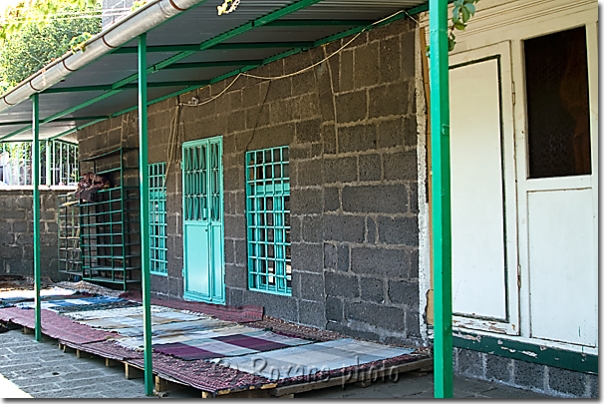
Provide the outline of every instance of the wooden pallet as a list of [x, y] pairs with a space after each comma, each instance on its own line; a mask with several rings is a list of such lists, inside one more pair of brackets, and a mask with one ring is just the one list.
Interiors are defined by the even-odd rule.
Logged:
[[[345, 386], [351, 384], [362, 387], [367, 387], [378, 381], [397, 381], [401, 373], [420, 374], [432, 371], [433, 367], [433, 358], [425, 358], [411, 362], [379, 368], [362, 369], [351, 373], [335, 377], [284, 386], [278, 386], [275, 381], [258, 387], [252, 387], [242, 390], [234, 390], [228, 389], [211, 392], [198, 389], [201, 398], [293, 398], [296, 394], [336, 386]], [[58, 346], [64, 352], [74, 352], [78, 358], [91, 358], [96, 357], [104, 359], [105, 366], [112, 367], [122, 365], [124, 369], [124, 378], [129, 379], [144, 378], [144, 368], [129, 362], [107, 358], [72, 347], [59, 341]], [[168, 376], [154, 374], [154, 394], [161, 397], [166, 396], [172, 391], [193, 386]], [[24, 331], [34, 331], [24, 327]]]

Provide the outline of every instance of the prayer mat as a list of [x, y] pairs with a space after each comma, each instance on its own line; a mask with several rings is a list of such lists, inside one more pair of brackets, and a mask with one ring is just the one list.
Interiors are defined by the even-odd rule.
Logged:
[[[202, 360], [194, 361], [186, 361], [175, 357], [154, 353], [152, 357], [153, 361], [153, 371], [159, 376], [169, 380], [172, 379], [197, 389], [212, 393], [217, 393], [221, 391], [228, 391], [233, 392], [251, 389], [257, 389], [271, 387], [276, 387], [274, 383], [263, 377], [214, 364]], [[136, 365], [140, 367], [144, 367], [144, 359], [129, 359], [125, 362]]]
[[[180, 310], [187, 310], [196, 313], [206, 314], [223, 320], [241, 323], [258, 321], [263, 319], [263, 307], [251, 305], [235, 306], [219, 305], [207, 303], [178, 300], [172, 300], [152, 298], [150, 303]], [[142, 300], [139, 291], [129, 291], [121, 294], [120, 296], [129, 299], [141, 302]]]
[[[88, 297], [64, 299], [54, 299], [41, 301], [41, 308], [52, 310], [62, 307], [69, 307], [86, 305], [90, 305], [92, 306], [105, 303], [112, 303], [124, 300], [119, 298], [106, 296], [96, 296], [92, 297]], [[15, 307], [23, 309], [35, 309], [35, 302], [23, 302], [15, 304]]]
[[[73, 320], [78, 322], [103, 318], [115, 318], [139, 315], [142, 316], [143, 308], [141, 304], [141, 306], [118, 308], [107, 310], [94, 310], [81, 312], [65, 313], [65, 315]], [[150, 307], [152, 315], [160, 312], [173, 311], [173, 309], [155, 305], [151, 305]]]
[[[99, 330], [71, 321], [70, 319], [48, 310], [42, 309], [41, 311], [42, 333], [51, 337], [73, 343], [85, 343], [101, 341], [118, 337], [118, 334]], [[35, 328], [35, 310], [25, 310], [14, 307], [0, 309], [0, 321], [9, 321], [30, 328]]]
[[211, 338], [196, 338], [195, 334], [185, 334], [191, 337], [187, 340], [182, 338], [180, 342], [173, 342], [153, 345], [154, 351], [178, 357], [187, 360], [209, 359], [245, 355], [275, 350], [312, 343], [313, 341], [279, 335], [269, 331], [260, 331], [256, 330], [237, 334], [217, 335]]
[[[155, 329], [152, 330], [152, 344], [157, 345], [188, 341], [193, 339], [210, 338], [225, 335], [229, 335], [247, 332], [257, 331], [259, 329], [233, 323], [227, 323], [227, 325], [220, 323], [215, 327], [203, 329], [183, 331], [179, 331], [175, 329], [169, 330], [163, 330], [159, 331]], [[144, 341], [141, 327], [139, 335], [126, 338], [119, 339], [118, 343], [127, 348], [141, 350], [143, 349]]]
[[320, 372], [328, 372], [342, 368], [383, 360], [389, 358], [412, 353], [414, 349], [396, 347], [370, 342], [360, 341], [348, 338], [291, 347], [255, 354], [226, 358], [211, 359], [212, 362], [275, 380], [285, 379], [298, 376], [307, 376]]
[[102, 303], [85, 305], [79, 305], [58, 307], [54, 307], [53, 310], [61, 314], [77, 312], [97, 310], [110, 310], [119, 308], [132, 307], [138, 307], [142, 305], [137, 302], [121, 299], [119, 301]]

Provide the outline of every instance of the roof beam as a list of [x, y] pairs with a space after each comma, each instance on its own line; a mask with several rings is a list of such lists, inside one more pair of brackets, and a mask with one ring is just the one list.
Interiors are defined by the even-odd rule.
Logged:
[[[50, 88], [44, 91], [43, 94], [66, 93], [81, 92], [104, 91], [110, 91], [114, 89], [114, 85], [100, 85], [96, 86], [67, 87], [59, 88]], [[177, 81], [171, 82], [154, 82], [148, 83], [148, 88], [157, 88], [172, 87], [187, 86], [187, 87], [195, 85], [202, 86], [206, 85], [210, 82], [207, 80], [193, 80], [191, 81], [185, 81], [181, 82]], [[121, 90], [137, 90], [137, 84], [125, 84], [118, 88]]]
[[[290, 48], [307, 46], [313, 43], [312, 41], [308, 41], [304, 42], [259, 42], [237, 43], [221, 43], [211, 46], [212, 50], [229, 50], [252, 49]], [[199, 44], [186, 44], [182, 45], [171, 45], [149, 46], [148, 51], [150, 53], [161, 53], [196, 52], [205, 49], [201, 49]], [[123, 47], [112, 50], [111, 54], [137, 54], [137, 47]]]
[[[83, 121], [87, 120], [106, 119], [110, 116], [87, 116], [83, 117], [60, 118], [53, 121], [54, 122], [64, 122]], [[23, 121], [0, 122], [0, 127], [18, 125], [25, 125], [33, 123], [31, 120], [25, 120]]]
[[256, 60], [244, 60], [224, 61], [204, 62], [176, 63], [163, 68], [167, 70], [176, 69], [203, 68], [226, 67], [238, 66], [242, 66], [253, 65], [258, 66], [262, 65], [263, 61], [264, 60], [260, 59]]
[[348, 26], [352, 27], [357, 26], [361, 26], [365, 27], [373, 23], [375, 21], [367, 20], [319, 20], [315, 19], [301, 20], [286, 19], [282, 20], [278, 20], [271, 23], [264, 25], [270, 27], [337, 27]]

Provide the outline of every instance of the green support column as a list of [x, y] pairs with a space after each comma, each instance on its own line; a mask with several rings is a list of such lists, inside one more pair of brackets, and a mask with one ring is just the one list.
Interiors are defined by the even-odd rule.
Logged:
[[434, 398], [451, 398], [453, 394], [452, 339], [451, 248], [450, 162], [449, 135], [449, 85], [447, 19], [448, 11], [447, 0], [429, 0], [430, 47], [430, 84], [431, 100], [430, 111], [431, 119], [433, 188], [432, 193], [433, 237], [434, 300]]
[[149, 220], [148, 165], [148, 144], [147, 121], [147, 77], [146, 54], [146, 34], [142, 34], [139, 38], [138, 47], [138, 100], [139, 138], [139, 174], [140, 206], [141, 262], [144, 330], [144, 359], [145, 365], [144, 370], [145, 388], [147, 396], [153, 396], [153, 391], [152, 344], [151, 334], [152, 330], [151, 321], [150, 296], [150, 270], [149, 247]]
[[36, 341], [42, 341], [40, 289], [41, 285], [40, 236], [40, 196], [39, 192], [40, 178], [40, 153], [39, 134], [40, 130], [39, 109], [39, 96], [37, 93], [32, 96], [32, 108], [33, 112], [32, 117], [33, 141], [32, 146], [32, 175], [33, 197], [33, 235], [35, 294], [35, 337]]

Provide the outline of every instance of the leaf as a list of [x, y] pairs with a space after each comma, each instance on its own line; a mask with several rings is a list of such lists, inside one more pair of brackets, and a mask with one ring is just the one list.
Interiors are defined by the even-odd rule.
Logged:
[[465, 6], [465, 7], [472, 16], [475, 14], [476, 9], [474, 5], [470, 3], [467, 3]]
[[465, 30], [466, 26], [466, 24], [459, 22], [458, 22], [454, 24], [454, 27], [459, 30]]
[[452, 18], [453, 22], [459, 21], [459, 8], [455, 7], [452, 12]]
[[470, 18], [470, 14], [468, 10], [464, 7], [463, 7], [460, 9], [462, 13], [462, 19], [463, 23], [466, 23]]

